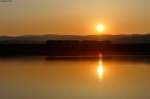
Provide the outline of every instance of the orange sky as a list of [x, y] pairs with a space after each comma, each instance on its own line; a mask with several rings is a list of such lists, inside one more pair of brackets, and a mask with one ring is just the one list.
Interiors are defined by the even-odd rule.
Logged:
[[117, 34], [140, 33], [146, 33], [150, 32], [150, 15], [149, 11], [150, 7], [150, 0], [35, 0], [13, 0], [13, 2], [8, 3], [0, 2], [0, 35], [27, 35], [31, 34], [35, 35], [40, 34], [46, 34], [79, 35], [92, 35], [97, 34], [96, 29], [96, 24], [97, 24], [101, 23], [105, 25], [106, 29], [105, 34], [109, 33], [110, 34]]

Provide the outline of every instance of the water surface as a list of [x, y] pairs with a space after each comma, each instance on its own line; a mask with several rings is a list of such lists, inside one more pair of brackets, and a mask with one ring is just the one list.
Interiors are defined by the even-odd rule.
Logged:
[[79, 59], [81, 60], [47, 60], [44, 58], [22, 58], [4, 59], [0, 59], [0, 99], [150, 99], [150, 64], [149, 57], [132, 57], [134, 56], [126, 57], [116, 57], [111, 57], [101, 59], [89, 60]]

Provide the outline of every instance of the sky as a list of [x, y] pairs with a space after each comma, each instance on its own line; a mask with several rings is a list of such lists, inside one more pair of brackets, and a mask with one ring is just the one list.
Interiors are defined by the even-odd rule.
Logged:
[[98, 34], [95, 28], [97, 24], [104, 24], [106, 29], [104, 33], [100, 33], [103, 34], [136, 34], [149, 33], [150, 31], [150, 15], [149, 11], [150, 7], [150, 0], [12, 0], [12, 2], [0, 2], [0, 35], [41, 35], [48, 34], [71, 35], [94, 35]]

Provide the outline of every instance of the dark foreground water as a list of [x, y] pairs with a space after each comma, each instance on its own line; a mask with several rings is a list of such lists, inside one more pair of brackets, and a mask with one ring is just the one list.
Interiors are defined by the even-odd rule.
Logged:
[[150, 99], [150, 57], [140, 56], [126, 56], [118, 57], [109, 57], [101, 59], [89, 60], [85, 60], [81, 59], [77, 60], [47, 60], [44, 58], [18, 58], [0, 59], [0, 99]]

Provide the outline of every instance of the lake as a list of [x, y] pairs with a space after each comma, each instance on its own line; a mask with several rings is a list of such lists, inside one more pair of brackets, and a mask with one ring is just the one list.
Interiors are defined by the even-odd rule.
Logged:
[[21, 58], [1, 58], [0, 61], [0, 99], [150, 99], [150, 57], [142, 56], [109, 56], [111, 57], [106, 57], [98, 59], [73, 59], [69, 60], [65, 59], [53, 60], [43, 57], [43, 58], [39, 57]]

